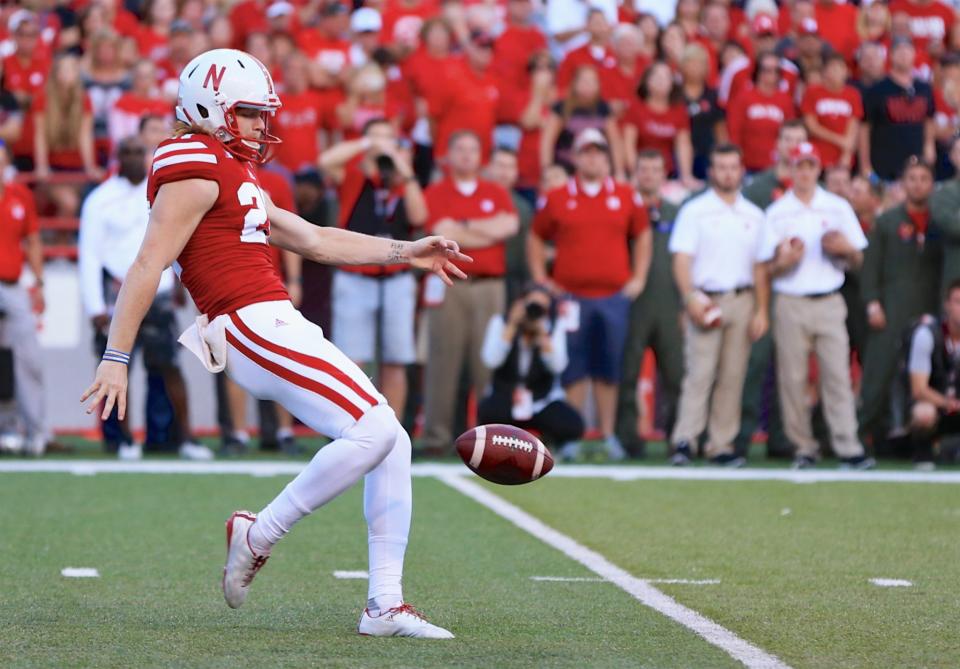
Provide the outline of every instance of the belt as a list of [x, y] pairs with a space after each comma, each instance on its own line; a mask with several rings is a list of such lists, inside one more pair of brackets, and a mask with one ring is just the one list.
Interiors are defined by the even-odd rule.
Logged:
[[816, 300], [827, 298], [840, 293], [840, 289], [834, 289], [834, 290], [826, 292], [804, 295], [800, 297]]
[[733, 289], [721, 291], [716, 291], [700, 290], [706, 295], [712, 298], [730, 294], [739, 295], [753, 290], [753, 285], [746, 285], [744, 286], [740, 286]]

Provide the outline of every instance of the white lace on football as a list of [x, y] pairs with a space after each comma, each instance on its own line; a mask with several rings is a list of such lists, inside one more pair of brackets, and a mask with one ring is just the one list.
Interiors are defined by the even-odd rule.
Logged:
[[499, 445], [527, 452], [531, 452], [537, 447], [532, 442], [514, 437], [499, 435], [493, 435], [492, 442], [495, 445]]

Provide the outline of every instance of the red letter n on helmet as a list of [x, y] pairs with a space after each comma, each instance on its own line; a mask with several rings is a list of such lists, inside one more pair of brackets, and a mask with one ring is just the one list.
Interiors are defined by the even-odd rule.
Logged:
[[221, 67], [218, 73], [216, 64], [212, 63], [204, 80], [203, 87], [207, 88], [212, 80], [214, 92], [218, 90], [225, 73], [225, 66]]

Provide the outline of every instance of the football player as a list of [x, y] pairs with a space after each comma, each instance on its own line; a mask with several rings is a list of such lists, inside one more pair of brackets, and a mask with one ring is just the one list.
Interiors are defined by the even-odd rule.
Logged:
[[138, 326], [153, 298], [162, 270], [172, 264], [203, 315], [181, 339], [213, 372], [223, 369], [254, 397], [279, 402], [313, 430], [333, 438], [260, 514], [236, 510], [226, 522], [227, 556], [222, 583], [226, 603], [234, 609], [244, 604], [251, 582], [279, 540], [301, 519], [365, 477], [364, 505], [369, 541], [369, 594], [357, 631], [363, 635], [453, 638], [450, 632], [432, 624], [404, 600], [400, 584], [411, 517], [410, 440], [385, 400], [359, 368], [324, 338], [322, 330], [295, 310], [271, 259], [269, 243], [316, 261], [334, 264], [404, 263], [435, 273], [446, 282], [466, 276], [451, 261], [470, 261], [452, 241], [434, 235], [412, 242], [382, 239], [337, 228], [318, 227], [274, 205], [259, 184], [256, 167], [279, 139], [268, 134], [267, 121], [282, 106], [269, 73], [259, 60], [241, 51], [218, 48], [195, 57], [180, 74], [175, 136], [161, 143], [155, 152], [147, 186], [151, 215], [144, 242], [120, 292], [105, 354], [81, 402], [91, 398], [89, 413], [103, 401], [102, 415], [106, 417], [116, 403], [121, 419], [126, 411], [127, 364]]

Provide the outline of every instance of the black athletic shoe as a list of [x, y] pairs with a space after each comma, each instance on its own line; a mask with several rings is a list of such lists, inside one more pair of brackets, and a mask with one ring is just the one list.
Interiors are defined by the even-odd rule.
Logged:
[[709, 461], [711, 465], [729, 468], [742, 468], [746, 463], [746, 458], [743, 457], [734, 453], [727, 453], [712, 457]]
[[679, 467], [688, 465], [692, 462], [693, 458], [692, 450], [688, 442], [684, 441], [676, 444], [674, 452], [670, 457], [669, 461], [671, 465]]
[[849, 458], [841, 458], [839, 461], [839, 468], [842, 470], [868, 470], [873, 469], [876, 465], [875, 459], [866, 455], [862, 455]]
[[799, 455], [794, 458], [790, 469], [797, 470], [812, 469], [816, 464], [816, 459], [810, 456], [803, 455]]
[[222, 458], [238, 457], [246, 454], [247, 450], [247, 444], [233, 436], [225, 438], [221, 447], [217, 453], [217, 457]]

